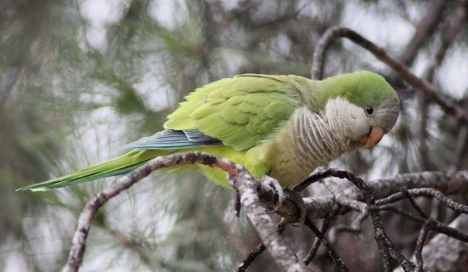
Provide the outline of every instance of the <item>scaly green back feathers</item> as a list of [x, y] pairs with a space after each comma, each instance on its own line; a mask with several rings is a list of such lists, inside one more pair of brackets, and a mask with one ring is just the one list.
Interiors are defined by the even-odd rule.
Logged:
[[229, 146], [237, 150], [245, 150], [254, 146], [259, 142], [267, 139], [269, 134], [273, 132], [285, 121], [289, 119], [292, 114], [303, 102], [297, 99], [299, 93], [288, 76], [270, 76], [247, 74], [229, 78], [222, 79], [197, 89], [186, 97], [186, 101], [182, 102], [177, 110], [168, 116], [168, 120], [164, 126], [169, 129], [180, 130], [197, 129], [203, 133], [217, 139], [221, 140], [224, 145]]

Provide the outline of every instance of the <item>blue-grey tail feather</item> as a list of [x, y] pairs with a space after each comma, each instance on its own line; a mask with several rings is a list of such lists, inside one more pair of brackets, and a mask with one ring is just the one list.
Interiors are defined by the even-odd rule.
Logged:
[[137, 149], [135, 148], [144, 149], [181, 149], [190, 148], [213, 145], [220, 145], [223, 143], [217, 139], [204, 134], [197, 129], [183, 130], [178, 130], [166, 129], [151, 136], [145, 137], [135, 142], [129, 144], [124, 147], [126, 149]]

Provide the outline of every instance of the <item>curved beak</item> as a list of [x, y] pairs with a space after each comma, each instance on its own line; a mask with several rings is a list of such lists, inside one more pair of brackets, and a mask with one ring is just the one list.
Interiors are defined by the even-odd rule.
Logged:
[[370, 133], [367, 135], [362, 136], [359, 140], [360, 143], [365, 144], [364, 149], [369, 149], [378, 144], [382, 138], [384, 136], [385, 132], [381, 127], [377, 126], [373, 126], [371, 129]]

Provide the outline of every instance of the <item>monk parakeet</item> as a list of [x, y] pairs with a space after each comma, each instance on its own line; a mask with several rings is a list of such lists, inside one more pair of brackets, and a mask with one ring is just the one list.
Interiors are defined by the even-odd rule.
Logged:
[[[260, 178], [264, 175], [268, 175], [278, 180], [282, 187], [291, 187], [301, 182], [316, 168], [327, 163], [345, 153], [361, 148], [370, 148], [377, 144], [385, 134], [391, 130], [399, 116], [399, 100], [396, 93], [383, 77], [372, 72], [363, 71], [331, 77], [318, 82], [303, 77], [291, 75], [275, 75], [245, 74], [219, 80], [206, 85], [187, 95], [184, 102], [170, 115], [162, 131], [128, 145], [129, 151], [118, 157], [62, 177], [21, 188], [20, 190], [38, 191], [80, 183], [106, 177], [127, 173], [154, 157], [179, 152], [201, 151], [227, 158], [246, 167], [255, 178]], [[226, 174], [219, 169], [201, 165], [180, 166], [172, 170], [200, 170], [216, 183], [227, 186]]]

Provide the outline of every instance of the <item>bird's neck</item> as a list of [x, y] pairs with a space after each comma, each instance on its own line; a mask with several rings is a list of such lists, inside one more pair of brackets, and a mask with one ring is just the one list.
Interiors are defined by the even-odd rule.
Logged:
[[325, 164], [335, 159], [342, 154], [356, 149], [359, 146], [344, 136], [344, 127], [330, 119], [322, 112], [317, 114], [309, 111], [307, 107], [301, 107], [296, 112], [291, 124], [290, 133], [293, 139], [296, 139], [297, 153], [299, 159], [304, 165], [304, 167], [312, 166], [312, 169]]
[[273, 138], [249, 152], [256, 153], [259, 161], [267, 163], [271, 168], [270, 176], [278, 180], [283, 187], [290, 187], [295, 185], [302, 181], [312, 172], [318, 167], [322, 166], [335, 159], [344, 153], [357, 149], [359, 147], [359, 143], [346, 138], [342, 130], [346, 128], [334, 120], [329, 116], [323, 112], [318, 113], [313, 113], [305, 106], [297, 109], [291, 119], [277, 132]]

